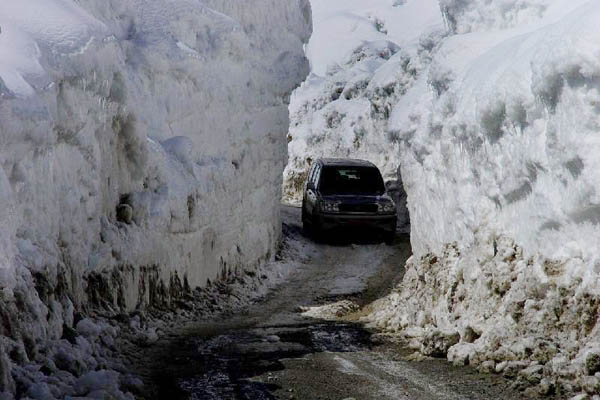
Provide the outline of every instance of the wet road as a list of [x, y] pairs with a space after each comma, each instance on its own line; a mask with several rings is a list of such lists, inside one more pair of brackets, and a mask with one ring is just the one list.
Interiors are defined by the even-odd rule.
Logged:
[[165, 399], [336, 399], [470, 399], [519, 398], [500, 377], [480, 375], [470, 368], [455, 368], [443, 360], [407, 361], [408, 350], [399, 345], [385, 341], [356, 322], [362, 311], [354, 309], [344, 320], [330, 321], [305, 316], [299, 311], [306, 311], [309, 307], [329, 304], [348, 299], [353, 304], [363, 306], [387, 293], [402, 278], [404, 261], [411, 255], [408, 236], [399, 235], [393, 245], [388, 246], [372, 239], [354, 236], [344, 238], [340, 241], [315, 244], [303, 235], [299, 223], [299, 209], [283, 207], [285, 239], [303, 247], [303, 256], [296, 260], [287, 260], [296, 264], [288, 280], [276, 288], [262, 301], [250, 306], [238, 315], [204, 322], [199, 321], [178, 331], [177, 335], [163, 342], [151, 351], [153, 393], [147, 397]]

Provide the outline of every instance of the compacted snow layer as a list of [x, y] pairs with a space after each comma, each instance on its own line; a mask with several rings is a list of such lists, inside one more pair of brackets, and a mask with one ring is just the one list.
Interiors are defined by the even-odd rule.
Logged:
[[[0, 390], [24, 390], [11, 379], [9, 364], [35, 363], [46, 341], [63, 338], [74, 327], [74, 313], [98, 308], [112, 312], [130, 311], [148, 304], [158, 306], [173, 302], [185, 292], [238, 268], [252, 268], [269, 259], [280, 236], [279, 200], [288, 124], [287, 98], [308, 73], [308, 64], [302, 50], [311, 32], [311, 13], [308, 1], [158, 0], [38, 0], [31, 2], [1, 2], [0, 7], [0, 144], [0, 267], [2, 332]], [[45, 387], [29, 397], [48, 398]]]
[[408, 263], [406, 278], [397, 292], [379, 303], [370, 319], [377, 325], [393, 331], [400, 331], [422, 352], [433, 355], [518, 377], [522, 383], [537, 385], [532, 394], [560, 391], [600, 392], [598, 327], [600, 236], [597, 189], [600, 185], [597, 163], [600, 145], [597, 139], [599, 108], [600, 47], [598, 43], [600, 6], [596, 1], [511, 1], [494, 2], [474, 1], [439, 1], [450, 34], [435, 47], [428, 65], [394, 105], [389, 121], [388, 134], [398, 139], [402, 179], [408, 196], [414, 257]]

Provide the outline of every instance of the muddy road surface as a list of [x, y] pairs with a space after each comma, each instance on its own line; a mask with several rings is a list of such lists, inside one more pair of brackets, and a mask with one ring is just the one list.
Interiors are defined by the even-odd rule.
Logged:
[[[292, 207], [283, 207], [285, 239], [302, 248], [302, 257], [286, 261], [294, 264], [289, 277], [260, 300], [239, 313], [179, 327], [147, 351], [145, 359], [146, 398], [163, 399], [226, 400], [249, 399], [355, 400], [368, 399], [518, 399], [521, 395], [510, 390], [508, 383], [498, 376], [482, 375], [467, 367], [453, 367], [444, 360], [408, 361], [406, 349], [368, 330], [358, 322], [362, 307], [389, 292], [402, 279], [404, 262], [411, 255], [408, 235], [398, 235], [394, 244], [389, 246], [374, 238], [353, 234], [315, 244], [303, 234], [300, 224], [300, 210]], [[319, 318], [319, 313], [311, 313], [312, 307], [339, 303], [348, 316], [341, 320], [332, 321]], [[334, 315], [340, 307], [332, 309]]]

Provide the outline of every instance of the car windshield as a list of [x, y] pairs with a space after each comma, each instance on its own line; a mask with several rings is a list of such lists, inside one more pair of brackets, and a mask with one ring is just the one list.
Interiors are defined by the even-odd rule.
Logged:
[[360, 167], [329, 166], [323, 168], [319, 189], [323, 195], [333, 195], [338, 194], [342, 195], [353, 194], [367, 194], [380, 195], [385, 192], [384, 182], [378, 169], [373, 167]]

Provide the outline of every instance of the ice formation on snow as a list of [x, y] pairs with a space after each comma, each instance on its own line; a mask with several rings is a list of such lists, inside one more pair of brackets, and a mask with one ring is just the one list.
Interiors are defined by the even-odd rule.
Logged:
[[[0, 347], [0, 389], [14, 390], [7, 364], [35, 362], [45, 340], [58, 340], [73, 328], [75, 312], [99, 307], [113, 312], [128, 311], [148, 304], [165, 305], [182, 293], [237, 268], [252, 268], [270, 257], [280, 236], [279, 199], [288, 124], [287, 101], [291, 92], [308, 74], [308, 63], [302, 50], [312, 28], [309, 1], [234, 0], [107, 0], [36, 0], [25, 2], [5, 1], [0, 4], [0, 217], [0, 283], [2, 287], [1, 315], [6, 322]], [[91, 376], [89, 382], [111, 376]], [[43, 395], [47, 388], [34, 389]], [[97, 367], [89, 363], [78, 368]]]

